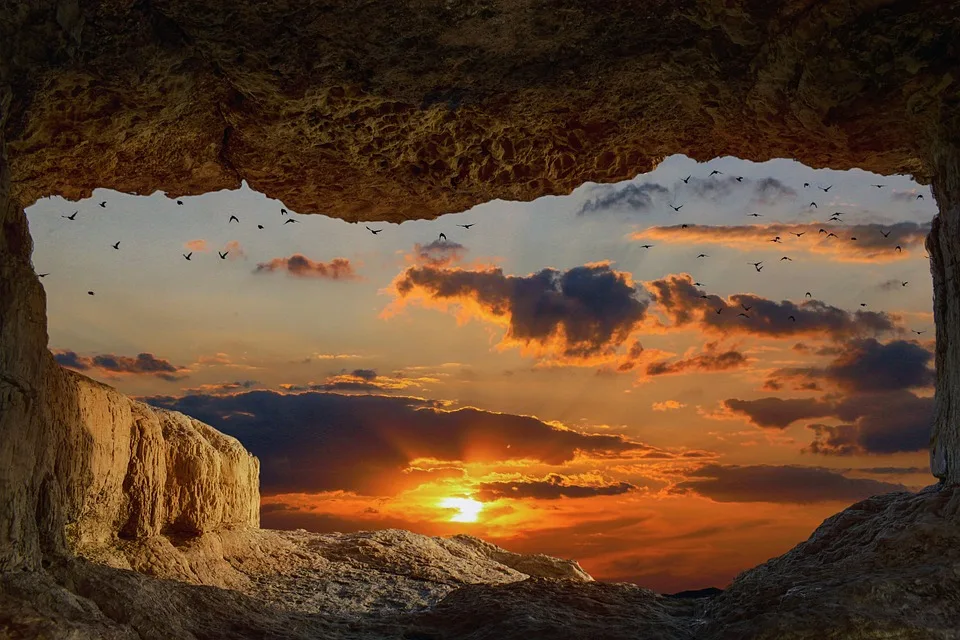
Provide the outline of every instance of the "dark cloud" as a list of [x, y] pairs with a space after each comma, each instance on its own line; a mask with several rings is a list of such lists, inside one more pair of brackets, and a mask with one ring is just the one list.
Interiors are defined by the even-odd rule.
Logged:
[[772, 205], [782, 201], [795, 198], [797, 193], [794, 189], [771, 177], [767, 177], [753, 182], [751, 186], [753, 187], [753, 201], [759, 204], [768, 205]]
[[881, 393], [859, 394], [844, 399], [837, 403], [834, 415], [846, 424], [835, 427], [820, 425], [810, 425], [816, 437], [807, 450], [812, 453], [832, 455], [888, 454], [925, 451], [929, 449], [934, 413], [934, 397], [921, 397], [904, 390]]
[[188, 393], [207, 393], [211, 394], [232, 393], [237, 391], [248, 390], [259, 386], [261, 382], [254, 380], [239, 380], [237, 381], [203, 384], [191, 389], [184, 390]]
[[[659, 307], [677, 328], [697, 323], [702, 328], [726, 334], [744, 334], [779, 337], [784, 336], [807, 335], [843, 339], [859, 335], [878, 334], [896, 329], [892, 316], [883, 312], [865, 311], [850, 312], [816, 300], [808, 300], [798, 303], [787, 300], [777, 302], [749, 294], [735, 294], [726, 299], [716, 295], [709, 295], [695, 286], [689, 275], [683, 274], [645, 283]], [[737, 316], [745, 307], [750, 307], [749, 318]], [[721, 308], [719, 315], [716, 310]]]
[[406, 397], [353, 396], [325, 393], [284, 394], [267, 391], [253, 391], [227, 396], [193, 395], [180, 398], [162, 397], [146, 398], [149, 403], [188, 414], [238, 438], [248, 449], [260, 458], [262, 490], [266, 494], [347, 490], [369, 495], [390, 495], [432, 479], [450, 477], [452, 465], [416, 470], [411, 463], [421, 458], [442, 461], [487, 462], [530, 459], [555, 466], [570, 461], [580, 452], [591, 455], [626, 455], [661, 452], [655, 448], [615, 435], [590, 435], [549, 425], [533, 417], [490, 412], [472, 408], [448, 411], [438, 402]]
[[357, 276], [349, 260], [345, 258], [336, 258], [327, 263], [314, 261], [300, 254], [295, 254], [286, 258], [275, 258], [268, 262], [258, 264], [253, 273], [270, 273], [280, 271], [284, 271], [293, 276], [307, 278], [319, 278], [335, 280], [342, 280], [355, 279]]
[[372, 369], [356, 369], [349, 371], [343, 370], [341, 373], [329, 376], [322, 382], [312, 382], [305, 384], [280, 384], [281, 389], [291, 392], [314, 391], [369, 392], [389, 393], [411, 388], [422, 388], [424, 383], [436, 381], [429, 378], [410, 378], [402, 376], [382, 376]]
[[724, 175], [719, 177], [700, 178], [696, 177], [691, 178], [689, 182], [685, 184], [682, 190], [685, 195], [692, 195], [698, 198], [714, 201], [723, 199], [729, 196], [735, 191], [742, 189], [745, 184], [737, 181], [735, 176], [730, 176]]
[[364, 380], [372, 380], [376, 379], [378, 374], [375, 370], [371, 369], [354, 369], [351, 373], [351, 375]]
[[770, 379], [782, 385], [784, 379], [801, 379], [814, 380], [799, 388], [818, 388], [816, 380], [828, 381], [845, 392], [877, 392], [913, 388], [933, 387], [936, 373], [928, 366], [933, 359], [933, 353], [919, 343], [900, 340], [882, 343], [872, 338], [852, 340], [837, 346], [837, 357], [825, 367], [790, 368], [773, 371]]
[[691, 491], [718, 502], [761, 502], [806, 504], [831, 501], [855, 502], [878, 494], [908, 490], [904, 485], [859, 478], [850, 478], [825, 468], [815, 467], [760, 465], [745, 466], [712, 464], [704, 466], [690, 474], [690, 479], [676, 484], [672, 490], [679, 492]]
[[830, 403], [811, 398], [793, 399], [785, 399], [774, 397], [768, 397], [755, 400], [727, 399], [722, 404], [732, 412], [744, 415], [754, 424], [761, 427], [785, 429], [795, 422], [804, 419], [830, 416], [835, 411], [834, 406]]
[[173, 366], [169, 361], [157, 358], [152, 353], [141, 353], [134, 357], [106, 354], [91, 356], [80, 356], [72, 351], [58, 351], [53, 353], [55, 360], [63, 366], [80, 371], [96, 370], [106, 376], [127, 374], [132, 375], [145, 375], [154, 376], [169, 381], [179, 380], [185, 378], [186, 368]]
[[437, 267], [445, 267], [462, 261], [463, 257], [467, 250], [464, 246], [458, 243], [450, 241], [440, 241], [439, 239], [425, 245], [422, 245], [418, 243], [414, 245], [413, 260], [419, 264]]
[[860, 468], [852, 469], [852, 471], [881, 475], [900, 475], [905, 474], [930, 473], [929, 467], [867, 467], [865, 468]]
[[479, 484], [477, 496], [480, 501], [491, 501], [503, 498], [524, 499], [554, 500], [564, 498], [586, 498], [600, 496], [620, 495], [635, 490], [636, 486], [626, 482], [601, 485], [580, 485], [572, 483], [566, 478], [559, 474], [549, 474], [544, 480], [527, 480], [507, 482], [491, 482]]
[[679, 360], [654, 362], [648, 365], [646, 369], [646, 375], [653, 376], [691, 372], [711, 372], [724, 371], [745, 366], [749, 360], [738, 350], [731, 350], [720, 352], [716, 350], [715, 346], [708, 345], [706, 352], [696, 356]]
[[579, 215], [615, 209], [625, 209], [645, 213], [657, 208], [670, 201], [670, 189], [656, 183], [645, 183], [643, 184], [629, 184], [625, 187], [613, 186], [596, 187], [604, 192], [584, 203], [578, 213]]
[[613, 271], [608, 264], [589, 264], [561, 272], [549, 268], [527, 276], [507, 276], [500, 268], [483, 270], [444, 269], [426, 266], [408, 267], [393, 283], [398, 300], [417, 298], [441, 304], [455, 303], [473, 315], [508, 324], [503, 343], [538, 348], [567, 360], [585, 360], [613, 355], [645, 318], [649, 301], [640, 297], [628, 273]]

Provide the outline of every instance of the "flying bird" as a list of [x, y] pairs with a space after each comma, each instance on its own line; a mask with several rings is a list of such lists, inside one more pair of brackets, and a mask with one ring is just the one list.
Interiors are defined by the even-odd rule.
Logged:
[[751, 217], [762, 217], [762, 215], [757, 213], [751, 213], [747, 215]]
[[187, 254], [182, 254], [185, 259], [189, 261], [190, 259], [191, 261], [192, 252], [191, 252]]
[[796, 318], [792, 315], [791, 315], [787, 318], [794, 322], [796, 322]]
[[99, 205], [101, 208], [105, 208], [106, 204], [106, 201], [103, 201], [99, 203]]
[[811, 292], [806, 292], [805, 297], [810, 298], [812, 298], [812, 296]]
[[472, 223], [468, 224], [458, 224], [457, 226], [461, 227], [468, 230], [473, 226], [474, 226], [475, 223]]
[[716, 311], [717, 314], [720, 314], [722, 312], [723, 308], [718, 308]]
[[744, 310], [748, 312], [749, 311], [752, 309], [752, 306], [748, 306], [741, 304], [741, 305]]
[[780, 261], [792, 261], [792, 259], [786, 256], [782, 256], [784, 257], [781, 257]]
[[692, 176], [688, 175], [685, 179], [682, 179], [682, 180], [685, 184], [688, 183], [688, 182]]
[[756, 268], [763, 264], [763, 261], [758, 261], [760, 262], [752, 263], [748, 263]]
[[366, 226], [365, 228], [373, 234], [375, 235], [381, 232], [384, 229], [379, 229], [375, 230], [370, 228], [371, 227]]
[[263, 225], [258, 224], [257, 227], [260, 230], [264, 229]]
[[743, 178], [744, 177], [737, 177], [735, 178], [738, 183], [741, 182], [742, 182]]
[[640, 245], [641, 248], [648, 249], [653, 247], [655, 245], [645, 244], [644, 245]]
[[875, 187], [879, 189], [880, 188], [882, 188], [886, 185], [882, 184], [872, 184], [871, 186]]
[[47, 273], [37, 274], [39, 278], [43, 278], [50, 274], [49, 273], [49, 272]]
[[825, 188], [821, 187], [820, 187], [825, 193], [830, 191], [829, 190], [832, 188], [833, 185], [831, 185]]
[[177, 200], [176, 203], [179, 206], [183, 206], [184, 203], [180, 200]]
[[852, 236], [851, 236], [850, 240], [852, 241], [856, 241], [857, 239], [856, 237]]
[[87, 291], [88, 295], [93, 296], [95, 295], [93, 291]]
[[909, 281], [902, 281], [901, 284], [902, 288], [903, 287], [907, 286], [908, 282]]
[[218, 252], [219, 255], [221, 259], [226, 259], [226, 258], [229, 253], [229, 251], [225, 251], [227, 252]]
[[447, 240], [447, 238], [444, 233], [440, 232], [438, 240], [441, 241], [446, 242]]
[[703, 283], [698, 282], [694, 282], [693, 284], [700, 287], [705, 286]]
[[75, 220], [78, 213], [78, 211], [75, 211], [74, 213], [68, 216], [61, 215], [63, 216], [60, 216], [71, 221]]
[[760, 272], [762, 270], [763, 266], [761, 265], [756, 267], [755, 268], [757, 272]]
[[668, 205], [676, 212], [677, 212], [685, 205], [682, 205], [674, 207], [673, 205]]
[[116, 250], [119, 250], [120, 241], [117, 241], [116, 243], [111, 246]]
[[868, 305], [865, 303], [860, 303], [861, 308], [862, 307], [866, 307]]
[[228, 220], [228, 224], [231, 222], [235, 221], [239, 223], [239, 220], [237, 216], [233, 215], [231, 215]]
[[896, 251], [902, 253], [902, 249], [900, 245], [897, 245], [895, 248]]
[[741, 317], [749, 318], [750, 316], [745, 313], [742, 312], [738, 314], [738, 317], [743, 316]]
[[282, 209], [280, 211], [282, 215], [287, 215], [288, 213], [288, 211], [284, 208], [280, 208]]
[[697, 258], [701, 258], [710, 257], [706, 254], [704, 254], [702, 253], [698, 255]]
[[818, 208], [817, 204], [815, 202], [811, 202], [809, 206], [814, 208]]
[[776, 237], [769, 241], [776, 243], [781, 243], [781, 239], [780, 236], [776, 236]]
[[827, 238], [832, 237], [839, 237], [834, 233], [830, 233], [826, 236]]
[[825, 234], [828, 232], [825, 229], [821, 228], [820, 227], [818, 234]]
[[689, 225], [687, 224], [682, 224], [681, 227], [681, 229], [685, 229], [688, 228]]
[[707, 299], [711, 296], [704, 294], [699, 297], [702, 299]]
[[297, 219], [289, 218], [284, 222], [284, 225], [290, 223], [298, 223]]
[[922, 199], [925, 197], [922, 194], [918, 194], [916, 198], [917, 199]]
[[717, 170], [713, 170], [709, 175], [711, 177], [715, 175], [721, 174], [723, 173]]
[[803, 188], [806, 188], [810, 186], [810, 183], [806, 182], [804, 183], [803, 184]]
[[885, 232], [881, 229], [880, 232], [885, 238], [890, 236], [889, 235], [892, 233], [892, 230]]
[[806, 233], [807, 232], [790, 232], [794, 235], [799, 238], [800, 237]]
[[917, 335], [920, 335], [927, 332], [925, 331], [926, 330], [922, 331], [913, 330], [911, 331]]

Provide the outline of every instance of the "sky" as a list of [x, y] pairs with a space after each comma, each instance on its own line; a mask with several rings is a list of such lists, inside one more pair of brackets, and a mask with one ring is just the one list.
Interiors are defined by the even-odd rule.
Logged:
[[429, 221], [357, 224], [298, 212], [247, 187], [174, 200], [161, 193], [138, 197], [100, 189], [84, 202], [44, 199], [26, 210], [35, 244], [33, 262], [47, 293], [50, 348], [60, 363], [157, 407], [184, 412], [236, 437], [261, 460], [262, 526], [323, 532], [402, 528], [430, 535], [472, 534], [514, 551], [574, 559], [598, 580], [629, 581], [663, 592], [726, 585], [739, 572], [786, 552], [835, 512], [871, 495], [932, 485], [927, 454], [933, 407], [933, 331], [931, 279], [923, 241], [936, 208], [930, 190], [905, 176], [811, 169], [789, 159], [758, 163], [723, 157], [704, 164], [673, 155], [649, 173], [615, 185], [585, 184], [571, 194], [525, 202], [494, 201]]

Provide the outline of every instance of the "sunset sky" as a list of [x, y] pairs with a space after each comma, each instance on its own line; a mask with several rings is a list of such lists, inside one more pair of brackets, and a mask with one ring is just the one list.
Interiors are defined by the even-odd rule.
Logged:
[[932, 485], [927, 452], [933, 405], [933, 333], [931, 281], [923, 241], [936, 208], [929, 190], [905, 177], [811, 169], [786, 159], [758, 164], [727, 157], [703, 164], [675, 155], [650, 173], [616, 185], [586, 184], [570, 195], [523, 203], [495, 201], [432, 221], [358, 225], [315, 215], [281, 214], [285, 205], [246, 188], [172, 200], [161, 193], [143, 197], [100, 191], [81, 203], [46, 198], [28, 209], [37, 272], [45, 275], [51, 348], [59, 362], [154, 405], [182, 411], [235, 436], [261, 459], [262, 526], [327, 532], [399, 527], [430, 535], [475, 534], [511, 550], [575, 559], [597, 579], [634, 582], [662, 592], [725, 585], [739, 572], [791, 549], [831, 514], [869, 495]]

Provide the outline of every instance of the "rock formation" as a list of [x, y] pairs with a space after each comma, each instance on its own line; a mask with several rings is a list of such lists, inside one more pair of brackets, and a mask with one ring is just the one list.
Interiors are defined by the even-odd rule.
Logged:
[[[960, 480], [960, 272], [960, 110], [960, 4], [935, 0], [604, 2], [455, 0], [233, 3], [93, 0], [6, 0], [0, 4], [0, 462], [0, 629], [10, 635], [49, 637], [466, 637], [630, 637], [647, 632], [658, 637], [957, 637], [958, 613], [937, 603], [958, 601], [955, 486]], [[935, 291], [937, 412], [931, 444], [932, 470], [944, 483], [918, 495], [895, 494], [864, 501], [830, 520], [793, 552], [743, 575], [722, 595], [707, 599], [665, 599], [637, 587], [582, 582], [582, 571], [561, 561], [520, 558], [467, 539], [437, 542], [395, 533], [334, 539], [257, 531], [256, 462], [236, 442], [187, 417], [152, 410], [58, 367], [46, 350], [45, 297], [30, 263], [31, 241], [22, 207], [50, 194], [79, 199], [98, 187], [179, 195], [249, 185], [303, 213], [320, 213], [355, 221], [427, 218], [496, 198], [523, 199], [568, 191], [586, 181], [615, 181], [648, 170], [672, 152], [704, 160], [727, 154], [753, 160], [792, 156], [811, 166], [910, 174], [932, 185], [941, 211], [928, 240]], [[362, 573], [375, 572], [369, 609], [335, 613], [329, 609], [359, 604]], [[369, 553], [377, 545], [399, 554], [381, 567]], [[851, 603], [845, 612], [827, 606], [838, 597]], [[294, 596], [304, 583], [324, 592]], [[433, 604], [427, 612], [396, 603]], [[409, 579], [426, 589], [418, 601]]]

